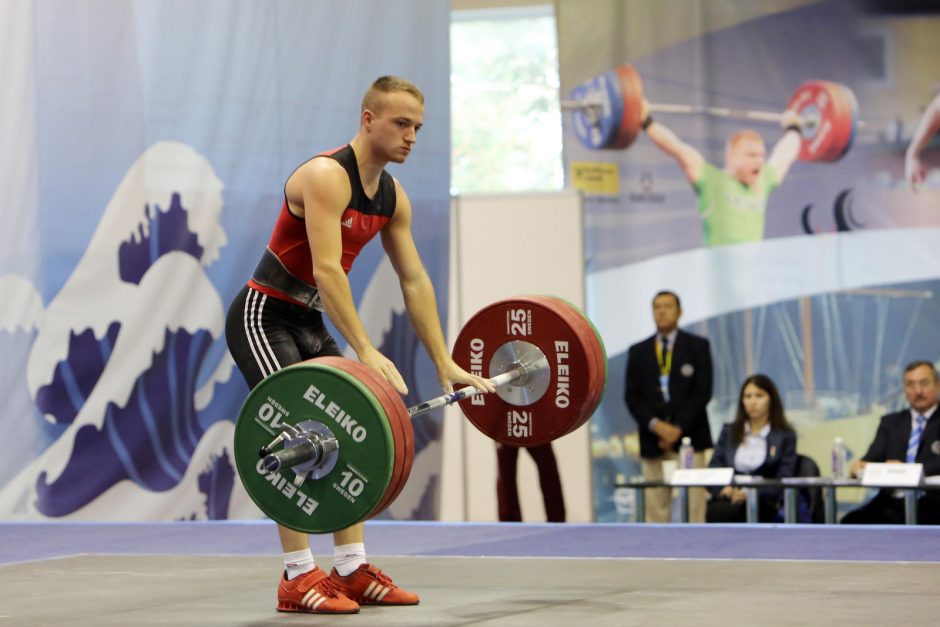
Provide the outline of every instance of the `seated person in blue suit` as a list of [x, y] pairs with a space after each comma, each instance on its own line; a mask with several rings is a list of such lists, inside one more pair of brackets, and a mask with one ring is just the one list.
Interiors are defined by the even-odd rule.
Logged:
[[[709, 467], [734, 467], [736, 475], [751, 475], [766, 478], [794, 477], [797, 465], [796, 434], [785, 418], [782, 401], [774, 382], [764, 374], [756, 374], [747, 378], [741, 388], [736, 416], [732, 423], [723, 426]], [[707, 503], [706, 522], [746, 522], [746, 492], [738, 487], [709, 488], [713, 498]], [[781, 522], [782, 488], [764, 487], [758, 489], [759, 500], [758, 517], [760, 522]]]

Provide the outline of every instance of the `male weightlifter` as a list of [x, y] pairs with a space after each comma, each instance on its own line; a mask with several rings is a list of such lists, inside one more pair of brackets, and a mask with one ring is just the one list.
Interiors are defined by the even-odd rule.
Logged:
[[[403, 163], [411, 152], [423, 122], [424, 95], [414, 84], [400, 77], [383, 76], [372, 84], [362, 100], [359, 131], [347, 146], [312, 157], [290, 174], [285, 186], [285, 198], [270, 239], [254, 274], [229, 307], [226, 324], [226, 339], [234, 359], [250, 388], [284, 366], [320, 356], [342, 354], [323, 324], [324, 311], [363, 363], [379, 372], [403, 395], [408, 389], [394, 364], [377, 350], [368, 337], [355, 307], [347, 274], [361, 249], [377, 232], [397, 274], [410, 320], [436, 367], [442, 388], [449, 393], [457, 382], [494, 392], [493, 384], [460, 368], [450, 357], [441, 328], [433, 286], [420, 259], [411, 233], [412, 207], [399, 181], [384, 170], [388, 162]], [[355, 613], [361, 605], [417, 605], [418, 596], [401, 588], [366, 559], [363, 522], [334, 534], [334, 566], [329, 575], [316, 566], [306, 535], [278, 525], [286, 569], [279, 583], [277, 611], [325, 613]]]
[[647, 135], [659, 149], [676, 160], [696, 192], [703, 231], [703, 244], [710, 246], [756, 241], [763, 239], [766, 208], [769, 195], [782, 181], [799, 154], [801, 146], [801, 133], [800, 118], [796, 111], [786, 110], [780, 123], [786, 130], [767, 159], [763, 138], [754, 130], [744, 129], [731, 135], [726, 144], [724, 169], [720, 169], [707, 162], [698, 150], [681, 140], [674, 132], [651, 117], [649, 111], [649, 102], [643, 99], [641, 125]]

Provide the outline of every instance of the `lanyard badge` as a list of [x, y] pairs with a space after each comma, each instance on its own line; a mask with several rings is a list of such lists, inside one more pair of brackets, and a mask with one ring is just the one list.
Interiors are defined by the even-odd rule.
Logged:
[[669, 402], [669, 374], [671, 370], [672, 363], [673, 351], [667, 349], [663, 351], [663, 345], [660, 341], [656, 341], [656, 347], [657, 361], [659, 368], [660, 374], [659, 378], [660, 382], [660, 387], [665, 401]]

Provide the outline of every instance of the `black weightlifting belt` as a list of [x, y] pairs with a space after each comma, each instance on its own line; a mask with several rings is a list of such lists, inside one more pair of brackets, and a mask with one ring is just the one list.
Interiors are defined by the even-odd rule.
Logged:
[[323, 312], [323, 306], [318, 289], [314, 286], [308, 284], [292, 274], [269, 248], [265, 248], [263, 255], [252, 275], [252, 279], [260, 285], [280, 291], [291, 298], [303, 304], [308, 309], [314, 309]]

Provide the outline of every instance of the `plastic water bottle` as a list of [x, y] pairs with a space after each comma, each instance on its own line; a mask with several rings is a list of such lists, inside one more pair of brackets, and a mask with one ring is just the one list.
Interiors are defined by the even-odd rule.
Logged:
[[635, 512], [636, 490], [631, 488], [625, 487], [626, 479], [625, 475], [617, 473], [613, 496], [613, 501], [617, 515], [625, 522], [633, 522], [635, 518]]
[[690, 437], [682, 437], [681, 444], [679, 450], [679, 467], [682, 469], [689, 469], [694, 467], [694, 450], [692, 446]]
[[832, 451], [832, 473], [833, 479], [843, 479], [847, 478], [848, 453], [847, 448], [842, 438], [837, 436], [834, 440]]

